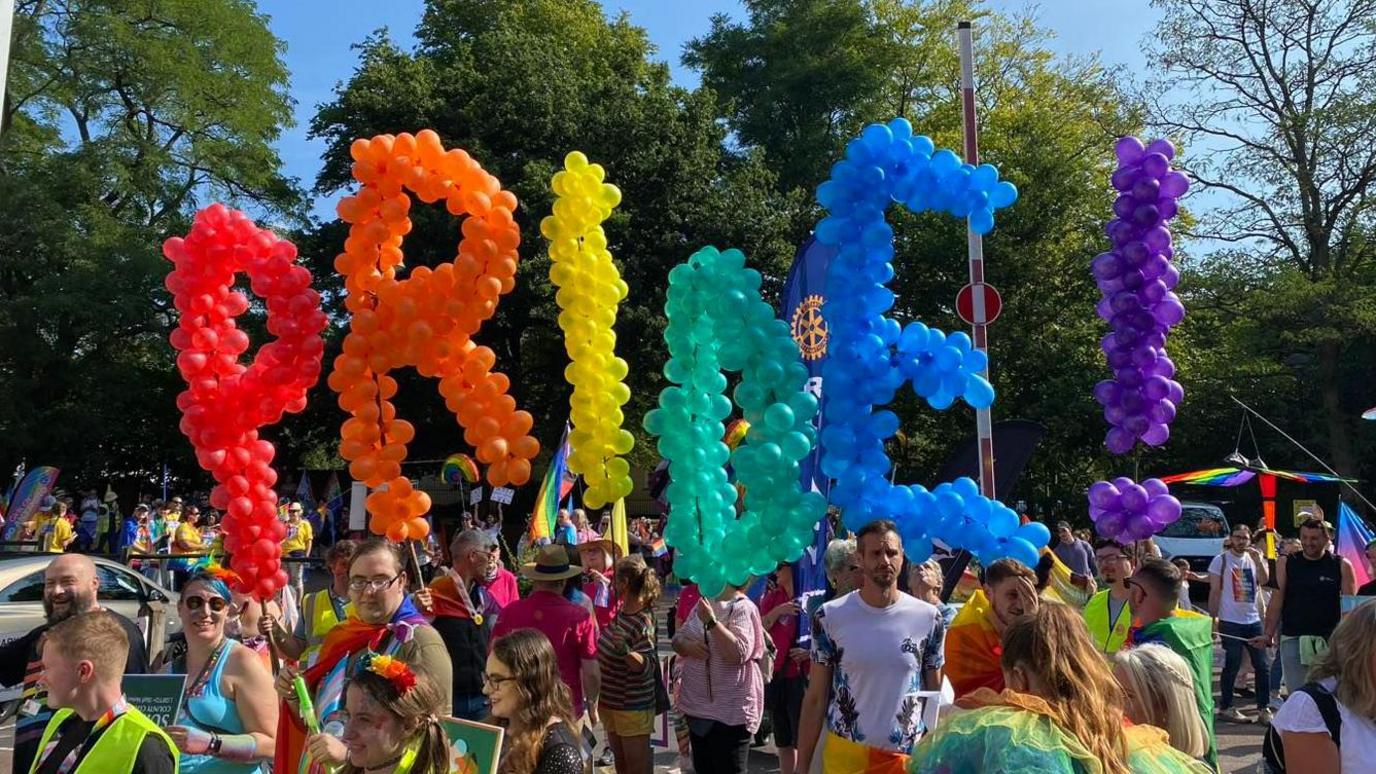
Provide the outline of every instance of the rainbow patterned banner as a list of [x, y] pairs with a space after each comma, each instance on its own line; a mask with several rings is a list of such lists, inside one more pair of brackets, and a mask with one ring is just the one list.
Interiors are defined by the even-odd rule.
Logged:
[[12, 492], [6, 513], [6, 521], [3, 534], [4, 541], [18, 541], [21, 526], [38, 511], [42, 501], [52, 490], [60, 473], [59, 469], [51, 466], [40, 466], [31, 470]]
[[543, 539], [552, 541], [560, 503], [573, 488], [574, 480], [568, 473], [567, 460], [570, 450], [568, 436], [570, 427], [566, 424], [562, 438], [540, 487], [532, 514], [529, 530], [531, 541]]
[[1180, 483], [1194, 485], [1232, 487], [1252, 481], [1259, 472], [1272, 475], [1279, 479], [1301, 483], [1337, 483], [1348, 480], [1325, 474], [1265, 469], [1243, 469], [1235, 467], [1219, 467], [1165, 476], [1160, 476], [1160, 480], [1168, 485]]

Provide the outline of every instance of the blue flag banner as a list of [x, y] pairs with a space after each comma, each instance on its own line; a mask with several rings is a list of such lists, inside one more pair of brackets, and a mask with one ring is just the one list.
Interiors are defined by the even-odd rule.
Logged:
[[[789, 326], [809, 375], [806, 388], [823, 401], [822, 369], [826, 358], [829, 334], [821, 312], [826, 296], [825, 280], [828, 264], [837, 251], [809, 237], [797, 253], [782, 293], [780, 316]], [[794, 592], [800, 607], [806, 609], [807, 597], [826, 592], [826, 579], [824, 561], [825, 550], [833, 535], [829, 518], [824, 518], [816, 527], [813, 542], [794, 566]], [[801, 484], [829, 497], [830, 481], [820, 470], [820, 442], [809, 456], [800, 461]], [[808, 647], [810, 640], [810, 621], [806, 615], [799, 615], [798, 647]], [[820, 410], [813, 420], [819, 439], [823, 414]]]

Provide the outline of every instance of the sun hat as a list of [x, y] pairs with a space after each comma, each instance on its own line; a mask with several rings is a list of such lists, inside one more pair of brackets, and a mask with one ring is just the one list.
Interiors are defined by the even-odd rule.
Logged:
[[527, 563], [522, 566], [522, 574], [527, 578], [534, 581], [555, 581], [567, 579], [582, 574], [582, 568], [569, 562], [567, 551], [561, 545], [551, 544], [542, 547], [537, 555], [536, 561], [532, 563]]

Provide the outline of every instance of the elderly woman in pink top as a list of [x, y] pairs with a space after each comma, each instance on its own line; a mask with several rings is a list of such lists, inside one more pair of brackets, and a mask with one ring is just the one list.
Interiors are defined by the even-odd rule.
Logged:
[[673, 644], [682, 672], [678, 709], [686, 716], [690, 731], [693, 767], [696, 772], [719, 774], [745, 774], [750, 741], [760, 724], [763, 707], [764, 685], [756, 660], [764, 654], [765, 634], [758, 609], [738, 587], [728, 584], [715, 599], [699, 599], [694, 610], [674, 636]]

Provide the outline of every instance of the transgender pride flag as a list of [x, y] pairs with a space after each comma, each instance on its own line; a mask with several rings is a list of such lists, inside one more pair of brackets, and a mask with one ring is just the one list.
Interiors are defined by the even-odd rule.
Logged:
[[1376, 535], [1357, 513], [1344, 502], [1340, 502], [1336, 541], [1336, 553], [1347, 560], [1352, 564], [1357, 587], [1361, 587], [1372, 579], [1365, 554], [1365, 547]]

